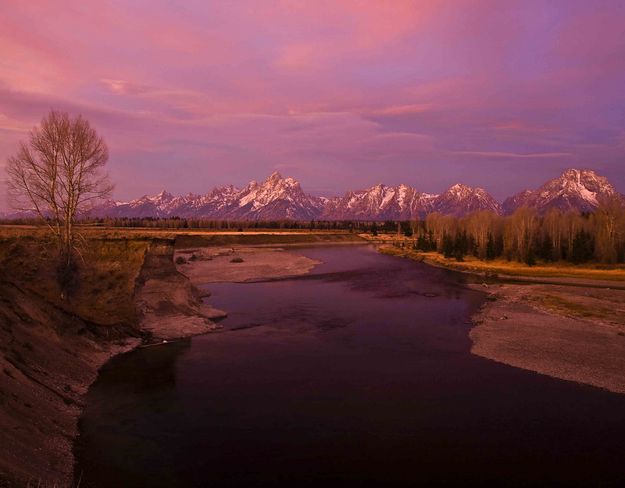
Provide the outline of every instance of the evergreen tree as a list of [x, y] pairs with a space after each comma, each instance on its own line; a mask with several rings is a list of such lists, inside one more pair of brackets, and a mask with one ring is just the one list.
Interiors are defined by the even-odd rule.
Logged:
[[492, 233], [489, 232], [488, 235], [487, 239], [486, 252], [486, 260], [491, 260], [495, 259], [496, 256], [495, 243]]
[[450, 235], [446, 233], [444, 235], [443, 233], [442, 244], [442, 248], [443, 254], [445, 258], [449, 258], [453, 257], [454, 253], [454, 241]]
[[592, 259], [594, 252], [594, 243], [591, 234], [584, 231], [585, 230], [581, 230], [574, 236], [570, 259], [573, 263], [578, 264], [586, 262]]

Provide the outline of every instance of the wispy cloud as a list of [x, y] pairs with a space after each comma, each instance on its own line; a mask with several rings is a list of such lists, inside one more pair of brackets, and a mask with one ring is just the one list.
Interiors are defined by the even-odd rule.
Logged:
[[[130, 2], [101, 1], [85, 9], [82, 0], [35, 0], [3, 4], [0, 21], [0, 160], [13, 153], [20, 138], [52, 107], [83, 114], [104, 134], [110, 147], [110, 164], [119, 197], [126, 198], [166, 184], [173, 192], [202, 191], [216, 184], [258, 179], [282, 163], [313, 188], [344, 190], [346, 179], [358, 187], [380, 180], [410, 183], [436, 191], [455, 179], [473, 178], [485, 186], [501, 180], [500, 191], [511, 193], [524, 184], [517, 178], [532, 161], [533, 174], [546, 178], [565, 166], [601, 164], [620, 190], [625, 190], [624, 143], [617, 130], [625, 125], [625, 36], [625, 5], [621, 2], [523, 2], [400, 0], [389, 2], [361, 0], [192, 2], [182, 5], [165, 0]], [[504, 173], [516, 175], [503, 180]]]
[[566, 152], [555, 152], [533, 153], [519, 153], [495, 151], [453, 151], [452, 154], [467, 156], [477, 156], [491, 158], [560, 158], [569, 157], [573, 154]]

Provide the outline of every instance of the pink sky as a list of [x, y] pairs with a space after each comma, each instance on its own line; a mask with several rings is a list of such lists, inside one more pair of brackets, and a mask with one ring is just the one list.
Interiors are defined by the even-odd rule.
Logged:
[[110, 148], [109, 170], [117, 185], [115, 198], [128, 199], [165, 188], [174, 193], [203, 193], [217, 185], [262, 179], [274, 170], [298, 178], [308, 192], [329, 195], [382, 182], [410, 184], [424, 191], [437, 192], [458, 181], [484, 187], [500, 199], [525, 187], [534, 187], [568, 167], [589, 167], [609, 177], [622, 192], [625, 185], [625, 1], [365, 1], [98, 1], [5, 1], [0, 15], [0, 166], [51, 107], [85, 115], [105, 138]]

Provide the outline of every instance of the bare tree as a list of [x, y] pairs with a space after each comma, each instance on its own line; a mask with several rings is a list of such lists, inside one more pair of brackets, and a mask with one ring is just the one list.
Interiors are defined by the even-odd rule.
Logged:
[[74, 227], [77, 218], [100, 200], [109, 196], [113, 188], [104, 169], [108, 156], [108, 150], [104, 141], [90, 125], [88, 121], [79, 116], [72, 118], [66, 113], [52, 110], [42, 119], [40, 127], [36, 127], [30, 132], [27, 142], [21, 142], [17, 154], [9, 158], [7, 168], [9, 193], [12, 205], [16, 210], [34, 212], [45, 221], [57, 240], [63, 257], [68, 266], [71, 261], [76, 242]]
[[466, 230], [472, 237], [477, 247], [478, 257], [483, 260], [486, 256], [488, 237], [489, 234], [493, 234], [496, 226], [495, 223], [498, 218], [496, 214], [488, 210], [473, 212], [464, 219]]
[[595, 253], [599, 261], [610, 264], [617, 263], [619, 242], [621, 241], [625, 232], [625, 211], [622, 201], [618, 198], [614, 197], [605, 199], [601, 201], [599, 206], [593, 216], [595, 231]]
[[558, 208], [550, 208], [545, 214], [543, 220], [543, 229], [550, 239], [552, 251], [552, 259], [559, 260], [562, 258], [562, 243], [564, 230], [563, 227], [563, 214]]

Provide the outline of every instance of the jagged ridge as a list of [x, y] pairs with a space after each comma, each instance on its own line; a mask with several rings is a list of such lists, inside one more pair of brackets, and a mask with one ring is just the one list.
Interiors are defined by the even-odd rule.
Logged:
[[401, 220], [421, 218], [432, 212], [458, 216], [481, 210], [488, 210], [499, 214], [512, 212], [522, 206], [537, 208], [541, 213], [552, 207], [567, 210], [592, 211], [604, 197], [621, 197], [607, 179], [590, 170], [568, 169], [559, 177], [550, 181], [535, 191], [527, 190], [507, 199], [500, 205], [485, 189], [456, 184], [440, 195], [420, 192], [408, 185], [390, 186], [379, 184], [363, 190], [345, 192], [344, 196], [329, 198], [317, 197], [306, 194], [294, 178], [283, 178], [277, 171], [261, 183], [253, 181], [241, 189], [231, 186], [219, 187], [204, 195], [190, 194], [176, 197], [165, 191], [155, 196], [145, 196], [129, 202], [109, 202], [97, 210], [96, 215], [119, 217], [173, 217], [244, 220], [277, 220], [282, 219], [305, 220], [317, 219], [334, 220]]
[[505, 200], [502, 206], [504, 212], [508, 214], [513, 213], [516, 209], [524, 206], [534, 208], [543, 213], [552, 208], [564, 211], [573, 210], [583, 212], [590, 212], [597, 208], [601, 201], [610, 198], [616, 198], [623, 201], [623, 196], [619, 194], [606, 178], [598, 175], [594, 171], [587, 169], [568, 169], [557, 178], [552, 179], [536, 190], [525, 190]]

